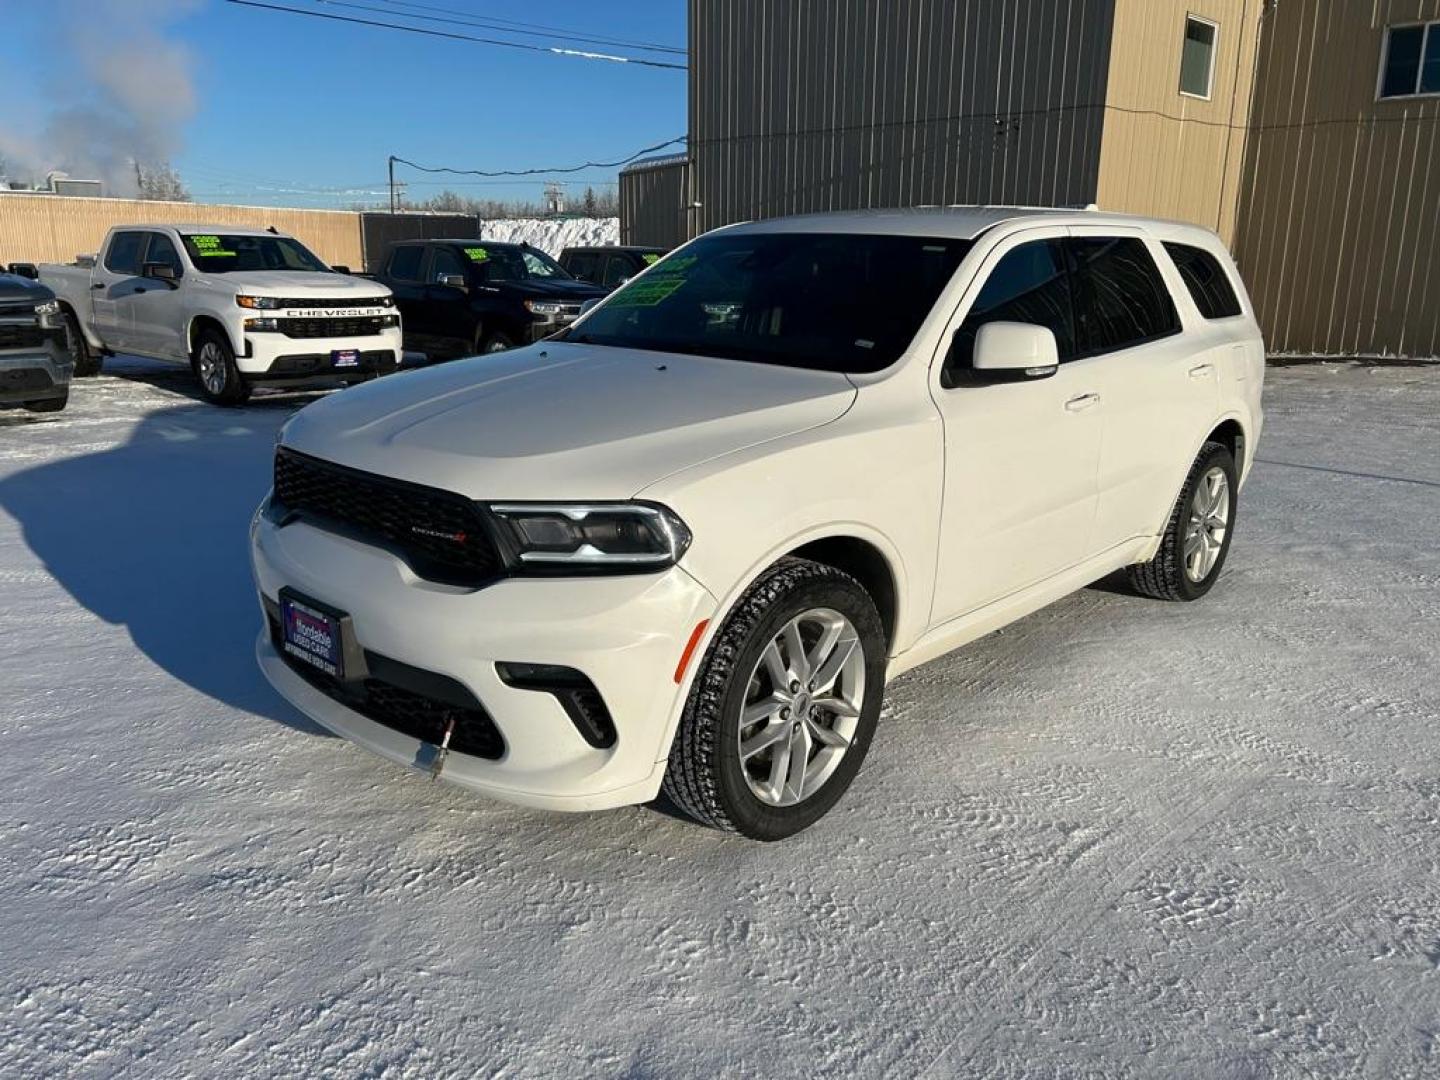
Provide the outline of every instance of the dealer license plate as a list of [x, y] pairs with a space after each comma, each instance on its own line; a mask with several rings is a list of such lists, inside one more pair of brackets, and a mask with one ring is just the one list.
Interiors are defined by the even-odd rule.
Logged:
[[355, 349], [332, 350], [332, 366], [337, 369], [346, 368], [357, 368], [360, 363], [359, 351]]
[[336, 679], [343, 679], [343, 657], [340, 616], [323, 611], [292, 596], [281, 597], [281, 608], [284, 648], [287, 653]]

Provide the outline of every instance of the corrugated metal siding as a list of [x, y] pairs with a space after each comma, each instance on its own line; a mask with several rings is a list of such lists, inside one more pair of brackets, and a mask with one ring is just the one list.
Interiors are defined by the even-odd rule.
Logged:
[[739, 220], [818, 210], [951, 203], [1072, 204], [1095, 199], [1114, 0], [691, 0], [690, 200], [701, 204], [690, 226], [698, 231]]
[[622, 171], [619, 180], [620, 243], [649, 246], [674, 247], [689, 238], [686, 208], [688, 201], [688, 164], [683, 158], [662, 163], [636, 165]]
[[[1216, 230], [1229, 245], [1233, 241], [1262, 0], [1117, 0], [1097, 201], [1101, 208], [1198, 223]], [[1218, 23], [1212, 91], [1209, 101], [1183, 95], [1179, 91], [1181, 49], [1187, 14]]]
[[1301, 1], [1280, 3], [1264, 18], [1237, 253], [1273, 351], [1308, 354], [1436, 356], [1440, 350], [1440, 98], [1375, 99], [1385, 26], [1440, 19], [1440, 0], [1379, 0], [1321, 3]]
[[326, 262], [358, 267], [363, 263], [359, 215], [353, 212], [301, 210], [44, 195], [0, 194], [0, 261], [69, 262], [78, 254], [96, 252], [111, 226], [133, 224], [173, 224], [196, 223], [263, 227], [271, 225], [302, 240]]

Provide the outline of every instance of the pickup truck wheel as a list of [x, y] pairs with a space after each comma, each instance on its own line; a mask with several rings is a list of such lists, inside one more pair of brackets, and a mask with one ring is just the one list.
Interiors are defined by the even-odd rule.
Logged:
[[250, 396], [250, 389], [236, 367], [233, 351], [227, 339], [217, 331], [207, 330], [199, 334], [192, 359], [192, 364], [203, 394], [207, 400], [220, 405], [240, 405]]
[[1220, 574], [1231, 543], [1236, 512], [1237, 475], [1233, 455], [1222, 443], [1207, 442], [1194, 462], [1174, 506], [1156, 555], [1148, 562], [1128, 567], [1128, 577], [1133, 588], [1144, 596], [1173, 601], [1193, 601], [1207, 594]]
[[856, 580], [829, 565], [786, 557], [760, 577], [740, 599], [707, 650], [696, 676], [671, 750], [663, 786], [671, 801], [700, 823], [760, 840], [782, 840], [814, 823], [841, 798], [861, 766], [876, 728], [883, 691], [886, 659], [885, 634], [874, 602]]
[[102, 362], [101, 355], [91, 349], [81, 330], [77, 319], [74, 314], [67, 311], [65, 317], [67, 342], [73, 361], [73, 377], [88, 377], [97, 375], [101, 372]]
[[480, 354], [489, 354], [501, 352], [514, 348], [514, 342], [509, 336], [499, 330], [488, 335], [481, 344], [479, 350]]
[[64, 395], [47, 399], [25, 402], [23, 407], [28, 411], [40, 413], [58, 412], [64, 409], [68, 400], [68, 389]]

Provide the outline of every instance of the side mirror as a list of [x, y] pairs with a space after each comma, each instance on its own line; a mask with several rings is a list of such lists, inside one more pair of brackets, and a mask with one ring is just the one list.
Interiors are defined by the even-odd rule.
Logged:
[[352, 273], [351, 268], [347, 265], [337, 264], [331, 266], [331, 270], [335, 273], [343, 275], [351, 275]]
[[466, 288], [466, 277], [462, 274], [451, 274], [442, 274], [438, 276], [436, 283], [442, 286], [455, 288], [463, 290]]
[[1024, 382], [1050, 377], [1056, 373], [1059, 365], [1058, 350], [1054, 334], [1049, 328], [1026, 323], [1000, 321], [987, 323], [980, 327], [974, 342], [972, 370], [967, 381], [978, 383]]
[[178, 277], [177, 271], [173, 265], [166, 263], [145, 263], [142, 268], [142, 277], [161, 280], [173, 284]]
[[591, 297], [582, 302], [577, 318], [582, 317], [601, 303], [601, 298]]
[[17, 276], [34, 280], [38, 280], [39, 274], [37, 265], [33, 263], [23, 262], [11, 263], [8, 268], [10, 273]]

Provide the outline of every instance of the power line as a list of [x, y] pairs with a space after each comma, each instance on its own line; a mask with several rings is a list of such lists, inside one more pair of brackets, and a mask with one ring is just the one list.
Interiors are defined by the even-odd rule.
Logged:
[[[591, 44], [622, 47], [685, 56], [688, 50], [681, 47], [607, 37], [595, 36], [589, 32], [476, 16], [458, 9], [406, 3], [401, 0], [383, 0], [391, 6], [377, 7], [345, 0], [312, 0], [314, 3], [393, 15], [402, 18], [476, 27], [514, 35], [558, 39]], [[396, 9], [401, 7], [417, 9], [428, 12], [440, 12], [444, 15], [421, 14]]]
[[436, 29], [408, 26], [401, 24], [308, 10], [252, 0], [225, 0], [235, 5], [295, 14], [332, 21], [362, 25], [414, 34], [508, 48], [523, 51], [683, 71], [687, 70], [686, 65], [630, 56], [626, 56], [487, 38]]
[[624, 158], [615, 161], [601, 162], [590, 161], [580, 165], [564, 167], [489, 171], [443, 167], [428, 167], [394, 155], [389, 159], [392, 164], [403, 164], [422, 172], [485, 177], [521, 177], [545, 174], [570, 174], [593, 168], [612, 168], [625, 165], [643, 156], [688, 141], [684, 135], [640, 150]]

